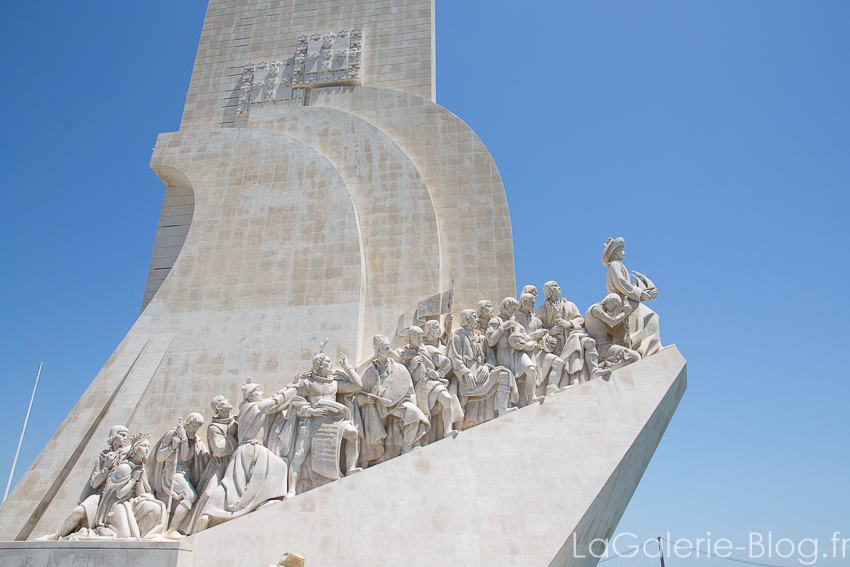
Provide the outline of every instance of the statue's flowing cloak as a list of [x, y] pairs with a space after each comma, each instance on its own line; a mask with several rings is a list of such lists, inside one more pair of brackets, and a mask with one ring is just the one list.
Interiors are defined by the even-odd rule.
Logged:
[[249, 513], [268, 500], [284, 497], [287, 493], [288, 467], [286, 462], [264, 445], [271, 423], [272, 416], [289, 408], [294, 392], [290, 391], [256, 402], [243, 402], [240, 406], [240, 412], [237, 418], [239, 443], [224, 473], [220, 484], [212, 491], [201, 513], [210, 517], [211, 526]]

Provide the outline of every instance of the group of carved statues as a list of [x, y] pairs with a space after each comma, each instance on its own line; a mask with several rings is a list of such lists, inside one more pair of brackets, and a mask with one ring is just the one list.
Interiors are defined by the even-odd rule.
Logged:
[[373, 336], [374, 355], [356, 369], [343, 354], [336, 368], [322, 346], [312, 360], [312, 368], [269, 397], [250, 379], [240, 387], [242, 399], [235, 417], [230, 400], [220, 395], [211, 400], [212, 418], [207, 427], [207, 443], [197, 436], [205, 421], [201, 413], [192, 413], [152, 445], [149, 434], [130, 436], [127, 427], [115, 425], [76, 507], [53, 538], [117, 537], [122, 538], [180, 537], [243, 515], [271, 501], [282, 499], [359, 471], [517, 409], [651, 355], [661, 349], [657, 315], [644, 304], [657, 296], [657, 289], [647, 277], [623, 267], [623, 238], [607, 240], [602, 259], [608, 268], [606, 297], [581, 314], [575, 304], [561, 297], [561, 289], [555, 280], [543, 284], [544, 303], [535, 311], [537, 287], [527, 285], [518, 298], [503, 298], [497, 314], [488, 299], [460, 313], [460, 328], [453, 332], [451, 314], [441, 323], [438, 317], [406, 329], [406, 346], [394, 350], [385, 335]]

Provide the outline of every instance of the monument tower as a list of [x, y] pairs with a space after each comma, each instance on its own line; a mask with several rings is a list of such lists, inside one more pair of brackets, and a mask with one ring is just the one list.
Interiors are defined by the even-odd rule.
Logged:
[[[159, 136], [149, 164], [167, 187], [139, 318], [0, 510], [0, 541], [29, 542], [1, 547], [42, 558], [56, 549], [28, 543], [57, 529], [76, 502], [113, 424], [158, 435], [176, 425], [176, 418], [207, 407], [219, 393], [238, 401], [247, 377], [276, 390], [310, 367], [319, 344], [328, 336], [326, 351], [366, 365], [376, 333], [393, 337], [412, 312], [419, 321], [451, 314], [455, 322], [482, 298], [497, 302], [516, 293], [510, 216], [499, 172], [483, 143], [462, 120], [435, 103], [434, 0], [210, 0], [179, 131]], [[264, 565], [288, 551], [305, 555], [310, 566], [387, 564], [592, 565], [595, 558], [577, 559], [566, 541], [584, 544], [612, 533], [685, 388], [684, 360], [675, 347], [553, 398], [296, 497], [159, 548], [162, 565]], [[139, 558], [152, 549], [135, 546], [132, 553]], [[522, 481], [533, 470], [539, 484]]]

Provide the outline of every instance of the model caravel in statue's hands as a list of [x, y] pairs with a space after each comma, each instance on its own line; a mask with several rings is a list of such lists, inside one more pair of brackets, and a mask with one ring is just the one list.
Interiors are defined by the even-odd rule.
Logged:
[[208, 448], [197, 436], [205, 418], [194, 412], [155, 443], [152, 464], [147, 465], [151, 447], [148, 433], [130, 438], [126, 426], [114, 426], [75, 508], [57, 533], [40, 539], [109, 537], [150, 539], [190, 534], [248, 513], [263, 505], [308, 490], [474, 426], [661, 351], [658, 315], [644, 304], [657, 297], [658, 289], [648, 277], [635, 271], [633, 280], [624, 266], [624, 239], [607, 239], [602, 258], [607, 268], [607, 296], [581, 316], [575, 304], [560, 297], [561, 289], [555, 280], [544, 283], [545, 301], [534, 315], [538, 288], [526, 285], [519, 299], [503, 298], [498, 316], [494, 314], [492, 301], [484, 300], [460, 313], [460, 328], [452, 334], [450, 313], [441, 324], [438, 316], [403, 330], [407, 346], [394, 352], [384, 335], [373, 336], [374, 353], [359, 375], [343, 353], [335, 370], [322, 344], [310, 370], [270, 397], [250, 379], [243, 385], [238, 417], [231, 416], [232, 403], [221, 394], [212, 400], [213, 419], [207, 428]]

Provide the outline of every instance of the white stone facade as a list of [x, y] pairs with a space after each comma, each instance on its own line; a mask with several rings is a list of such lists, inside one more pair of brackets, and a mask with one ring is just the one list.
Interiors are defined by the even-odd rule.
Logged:
[[[167, 187], [139, 318], [0, 511], [0, 541], [30, 540], [0, 545], [0, 567], [73, 559], [80, 564], [262, 567], [288, 552], [306, 557], [309, 565], [517, 565], [590, 566], [596, 563], [586, 546], [592, 539], [611, 536], [686, 387], [685, 362], [675, 347], [661, 348], [657, 317], [640, 329], [644, 351], [605, 343], [609, 357], [599, 359], [579, 313], [544, 324], [533, 313], [536, 295], [516, 295], [510, 215], [498, 169], [479, 138], [457, 117], [434, 102], [433, 0], [297, 0], [289, 5], [258, 1], [210, 0], [180, 131], [160, 135], [149, 164]], [[244, 515], [227, 516], [232, 499], [216, 509], [227, 521], [174, 542], [122, 543], [32, 542], [38, 536], [61, 533], [113, 425], [151, 434], [165, 445], [182, 443], [178, 416], [208, 414], [211, 400], [218, 419], [232, 419], [229, 399], [217, 409], [219, 394], [241, 403], [239, 428], [256, 428], [223, 461], [230, 471], [237, 455], [270, 455], [258, 476], [284, 488], [259, 499]], [[658, 295], [654, 284], [642, 275], [634, 283], [621, 263], [623, 240], [606, 242], [609, 290], [621, 295], [595, 304], [599, 345], [616, 326], [631, 347], [630, 313]], [[385, 403], [398, 394], [393, 410], [374, 410], [395, 427], [404, 447], [398, 458], [357, 460], [361, 445], [339, 472], [343, 432], [347, 451], [370, 436], [358, 408], [343, 407], [342, 391]], [[341, 437], [315, 451], [331, 461], [333, 473], [321, 482], [304, 481], [305, 461], [283, 438], [268, 435], [263, 407], [301, 428], [289, 441], [312, 439], [318, 421]], [[400, 320], [432, 298], [439, 315], [453, 316], [411, 329], [416, 340], [390, 353]], [[564, 310], [555, 281], [542, 288], [552, 310]], [[171, 537], [163, 496], [157, 494], [162, 510], [159, 537]], [[438, 436], [424, 434], [439, 413], [443, 428]], [[343, 419], [321, 412], [336, 404]], [[257, 456], [241, 488], [247, 493]], [[463, 325], [460, 342], [450, 336]], [[474, 405], [475, 419], [462, 414]], [[500, 363], [484, 363], [497, 352]]]

